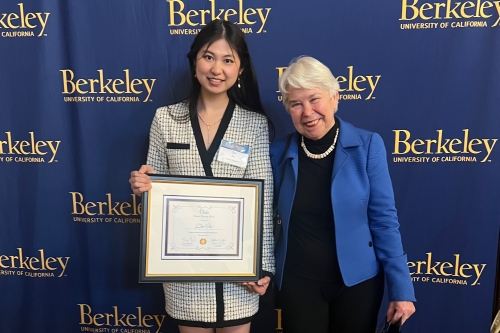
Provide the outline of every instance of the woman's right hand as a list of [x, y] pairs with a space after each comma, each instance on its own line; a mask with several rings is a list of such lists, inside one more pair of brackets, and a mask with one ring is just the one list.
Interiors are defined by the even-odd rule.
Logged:
[[142, 165], [138, 171], [132, 171], [129, 181], [134, 194], [140, 195], [144, 192], [149, 191], [152, 187], [151, 182], [149, 176], [145, 173], [153, 174], [155, 172], [152, 166], [146, 165]]

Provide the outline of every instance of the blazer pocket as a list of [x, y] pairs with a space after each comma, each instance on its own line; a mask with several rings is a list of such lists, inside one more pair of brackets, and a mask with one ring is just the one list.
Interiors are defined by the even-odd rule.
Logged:
[[188, 143], [181, 143], [167, 142], [167, 149], [190, 149], [190, 144]]

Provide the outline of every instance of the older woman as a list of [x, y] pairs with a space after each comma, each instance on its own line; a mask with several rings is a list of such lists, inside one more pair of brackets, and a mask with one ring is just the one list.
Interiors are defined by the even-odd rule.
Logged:
[[370, 333], [375, 332], [377, 317], [384, 290], [384, 277], [387, 284], [390, 303], [387, 313], [387, 321], [404, 323], [414, 312], [414, 292], [407, 264], [407, 256], [403, 250], [383, 140], [378, 134], [357, 128], [335, 116], [339, 99], [339, 84], [327, 67], [313, 57], [301, 57], [290, 65], [281, 77], [279, 84], [285, 106], [297, 131], [271, 144], [271, 159], [275, 180], [276, 203], [282, 222], [276, 245], [276, 281], [281, 296], [283, 328], [286, 333], [322, 332], [351, 333]]

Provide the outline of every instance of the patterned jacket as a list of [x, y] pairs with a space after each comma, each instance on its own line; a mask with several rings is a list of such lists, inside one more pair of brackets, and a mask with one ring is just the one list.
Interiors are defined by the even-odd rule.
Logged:
[[[269, 143], [267, 119], [263, 116], [235, 105], [233, 115], [222, 139], [250, 146], [250, 153], [246, 169], [218, 161], [214, 158], [211, 164], [213, 176], [239, 178], [264, 179], [264, 204], [263, 229], [262, 270], [272, 273], [275, 271], [272, 217], [273, 178], [269, 155]], [[200, 176], [205, 176], [204, 168], [201, 160], [191, 122], [188, 116], [189, 111], [187, 101], [176, 104], [159, 108], [156, 112], [150, 131], [150, 143], [147, 164], [152, 166], [157, 174]], [[175, 319], [181, 320], [211, 323], [222, 317], [217, 315], [221, 300], [217, 304], [215, 283], [164, 283], [164, 288], [167, 313]], [[223, 283], [224, 321], [230, 321], [253, 316], [258, 310], [259, 294], [251, 293], [239, 283]], [[173, 143], [189, 144], [189, 149], [170, 149], [176, 147]]]

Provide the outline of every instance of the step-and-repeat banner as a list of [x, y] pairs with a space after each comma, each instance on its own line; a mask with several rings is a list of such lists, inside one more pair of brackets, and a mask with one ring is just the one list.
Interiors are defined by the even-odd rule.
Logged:
[[[186, 55], [196, 32], [216, 17], [236, 22], [245, 31], [258, 76], [263, 102], [276, 127], [278, 138], [294, 129], [281, 103], [277, 80], [293, 57], [311, 54], [329, 66], [339, 82], [342, 90], [338, 115], [358, 126], [380, 133], [385, 141], [401, 225], [401, 230], [418, 301], [416, 313], [406, 325], [405, 332], [487, 332], [492, 316], [500, 211], [500, 1], [413, 0], [311, 1], [217, 0], [113, 0], [107, 1], [1, 0], [0, 7], [0, 215], [0, 332], [70, 332], [171, 333], [178, 332], [165, 312], [161, 284], [138, 284], [141, 199], [131, 194], [128, 182], [130, 172], [146, 162], [149, 128], [156, 109], [186, 97], [190, 79]], [[280, 311], [264, 298], [252, 332], [281, 332]]]

